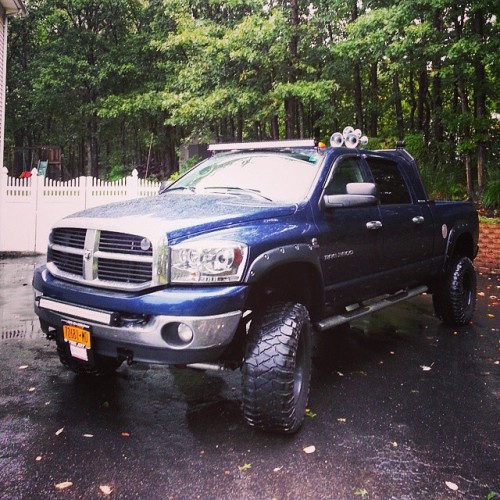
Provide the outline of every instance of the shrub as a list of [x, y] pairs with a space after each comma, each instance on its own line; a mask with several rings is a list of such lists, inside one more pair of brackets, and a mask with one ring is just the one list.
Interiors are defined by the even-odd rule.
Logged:
[[500, 208], [500, 169], [489, 173], [484, 191], [482, 197], [482, 204], [485, 208], [490, 209]]

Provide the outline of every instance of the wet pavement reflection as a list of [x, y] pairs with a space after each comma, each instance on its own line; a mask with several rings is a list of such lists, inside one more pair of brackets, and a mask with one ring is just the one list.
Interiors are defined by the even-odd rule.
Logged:
[[[115, 377], [92, 379], [77, 376], [60, 366], [53, 343], [44, 339], [33, 313], [31, 279], [33, 269], [44, 256], [0, 260], [0, 498], [104, 498], [107, 486], [114, 498], [376, 498], [414, 499], [483, 498], [500, 490], [500, 306], [500, 277], [481, 276], [475, 324], [455, 329], [443, 326], [433, 315], [430, 296], [419, 297], [315, 338], [314, 369], [308, 414], [302, 430], [294, 436], [269, 435], [254, 431], [243, 423], [240, 406], [241, 393], [239, 372], [200, 372], [153, 365], [122, 366]], [[64, 482], [73, 483], [60, 493], [56, 486]], [[313, 445], [313, 454], [303, 451]]]

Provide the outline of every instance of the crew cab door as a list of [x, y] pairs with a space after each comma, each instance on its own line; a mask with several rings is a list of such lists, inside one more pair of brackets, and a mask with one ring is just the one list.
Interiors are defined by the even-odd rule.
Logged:
[[433, 256], [433, 221], [429, 208], [425, 205], [419, 204], [411, 188], [407, 177], [404, 171], [405, 163], [384, 157], [372, 156], [364, 156], [379, 191], [381, 222], [379, 229], [382, 239], [380, 261], [380, 267], [383, 273], [383, 280], [393, 287], [412, 285], [412, 281], [419, 282], [430, 267], [429, 259]]
[[348, 206], [328, 206], [326, 199], [334, 200], [336, 195], [347, 195], [347, 184], [368, 182], [369, 173], [359, 156], [354, 154], [340, 157], [334, 162], [324, 189], [317, 224], [319, 229], [318, 246], [324, 279], [326, 300], [331, 307], [339, 307], [350, 304], [371, 296], [373, 287], [372, 278], [378, 272], [380, 247], [382, 239], [381, 233], [370, 229], [370, 225], [380, 220], [376, 197], [371, 205]]

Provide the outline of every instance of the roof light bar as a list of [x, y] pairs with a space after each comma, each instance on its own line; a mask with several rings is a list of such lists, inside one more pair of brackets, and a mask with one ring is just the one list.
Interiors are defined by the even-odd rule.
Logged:
[[235, 143], [215, 144], [211, 144], [207, 147], [209, 151], [245, 150], [256, 149], [277, 149], [290, 148], [311, 147], [315, 147], [315, 143], [314, 139], [306, 139], [304, 140], [291, 140], [273, 141], [255, 142]]

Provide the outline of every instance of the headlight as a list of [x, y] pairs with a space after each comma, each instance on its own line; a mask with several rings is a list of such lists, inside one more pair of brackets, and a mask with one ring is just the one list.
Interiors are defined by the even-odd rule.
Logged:
[[244, 270], [248, 252], [246, 244], [230, 241], [207, 241], [187, 242], [171, 247], [171, 283], [189, 283], [198, 282], [203, 283], [236, 282], [240, 281]]

